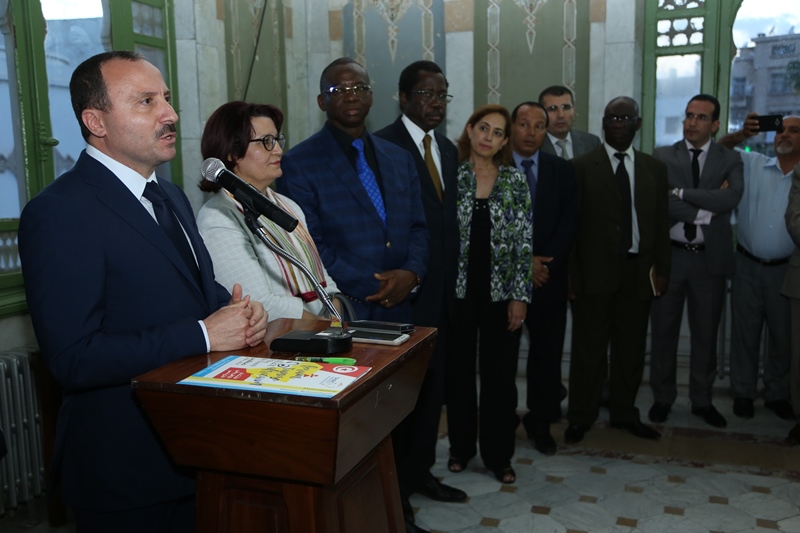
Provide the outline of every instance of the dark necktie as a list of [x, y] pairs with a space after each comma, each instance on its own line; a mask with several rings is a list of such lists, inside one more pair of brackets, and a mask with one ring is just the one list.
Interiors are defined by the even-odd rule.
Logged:
[[[691, 166], [693, 182], [693, 188], [698, 188], [699, 184], [700, 171], [699, 164], [699, 155], [702, 153], [702, 149], [690, 149], [693, 154]], [[684, 237], [690, 242], [696, 238], [697, 228], [695, 224], [685, 223], [684, 226]]]
[[423, 140], [424, 152], [424, 160], [440, 202], [443, 200], [443, 190], [440, 175], [434, 161], [431, 149], [431, 142], [432, 138], [430, 134], [426, 134]]
[[537, 179], [535, 174], [533, 170], [534, 161], [531, 159], [523, 159], [522, 164], [527, 180], [529, 184], [531, 200], [531, 205], [532, 209], [535, 208], [535, 204], [537, 184]]
[[620, 192], [621, 201], [620, 252], [623, 255], [627, 253], [632, 245], [632, 199], [629, 175], [625, 166], [625, 153], [618, 152], [614, 154], [619, 161], [615, 174]]
[[364, 144], [361, 138], [353, 140], [352, 146], [357, 150], [356, 167], [357, 174], [369, 197], [382, 221], [386, 226], [386, 214], [383, 199], [374, 174], [372, 170], [369, 166], [364, 153]]
[[154, 181], [149, 181], [146, 186], [143, 195], [146, 198], [152, 203], [156, 218], [159, 225], [173, 243], [179, 254], [186, 263], [198, 283], [201, 283], [199, 270], [194, 256], [186, 236], [180, 224], [168, 202], [167, 197], [162, 188]]

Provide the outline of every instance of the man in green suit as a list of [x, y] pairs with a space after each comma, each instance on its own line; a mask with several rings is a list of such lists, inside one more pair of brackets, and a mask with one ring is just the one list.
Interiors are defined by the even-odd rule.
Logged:
[[610, 346], [610, 374], [609, 409], [611, 425], [628, 431], [637, 437], [654, 440], [660, 438], [660, 433], [642, 423], [635, 402], [643, 371], [649, 311], [652, 299], [666, 291], [670, 270], [670, 245], [668, 229], [668, 195], [666, 166], [652, 157], [633, 149], [631, 144], [641, 125], [638, 103], [630, 97], [616, 97], [606, 106], [603, 123], [605, 141], [602, 146], [574, 160], [578, 192], [578, 230], [570, 266], [570, 294], [573, 299], [572, 351], [570, 365], [568, 421], [565, 437], [567, 443], [580, 442], [598, 415], [603, 378], [602, 370]]

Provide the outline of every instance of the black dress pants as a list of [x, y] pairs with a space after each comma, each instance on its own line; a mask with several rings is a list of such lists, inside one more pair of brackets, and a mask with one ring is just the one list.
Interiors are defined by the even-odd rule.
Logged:
[[[485, 293], [471, 296], [468, 288], [467, 299], [456, 299], [452, 332], [447, 351], [447, 417], [451, 457], [468, 460], [476, 455], [476, 441], [480, 446], [481, 458], [488, 469], [497, 469], [509, 466], [515, 450], [515, 432], [520, 420], [516, 412], [517, 401], [516, 376], [521, 328], [514, 332], [508, 332], [508, 301], [490, 302], [487, 283]], [[480, 375], [480, 393], [478, 396], [476, 380], [476, 359]]]

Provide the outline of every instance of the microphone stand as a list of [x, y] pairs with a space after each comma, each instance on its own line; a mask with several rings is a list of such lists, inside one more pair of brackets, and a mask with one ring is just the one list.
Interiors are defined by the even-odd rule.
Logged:
[[338, 320], [339, 328], [332, 327], [320, 332], [312, 331], [293, 331], [275, 339], [270, 343], [270, 348], [275, 351], [318, 353], [330, 354], [350, 351], [352, 347], [352, 336], [347, 330], [341, 315], [333, 304], [332, 299], [306, 265], [275, 243], [271, 241], [265, 229], [258, 221], [259, 214], [246, 202], [240, 202], [244, 210], [244, 216], [246, 224], [253, 234], [257, 237], [272, 251], [288, 261], [300, 270], [312, 284], [316, 293], [330, 313], [332, 318]]

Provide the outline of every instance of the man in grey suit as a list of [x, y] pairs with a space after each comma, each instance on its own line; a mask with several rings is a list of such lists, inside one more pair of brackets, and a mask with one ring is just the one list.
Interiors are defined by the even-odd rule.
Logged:
[[692, 98], [687, 105], [684, 122], [684, 139], [671, 146], [656, 149], [653, 155], [668, 165], [670, 236], [673, 249], [671, 277], [668, 292], [653, 304], [651, 315], [651, 384], [654, 395], [654, 403], [649, 412], [649, 420], [659, 423], [666, 420], [677, 394], [676, 377], [677, 350], [684, 304], [688, 297], [688, 316], [691, 335], [689, 393], [693, 413], [714, 427], [725, 427], [728, 423], [712, 404], [712, 389], [716, 367], [717, 333], [725, 296], [726, 277], [734, 273], [734, 252], [730, 213], [738, 204], [744, 190], [743, 167], [740, 155], [713, 142], [711, 138], [719, 127], [719, 101], [711, 95], [700, 94]]
[[539, 102], [547, 111], [549, 120], [548, 131], [541, 148], [543, 152], [569, 159], [582, 155], [600, 147], [601, 142], [598, 137], [590, 133], [573, 129], [574, 120], [577, 115], [574, 100], [574, 96], [570, 89], [564, 86], [556, 85], [544, 89], [539, 96]]
[[791, 334], [791, 363], [790, 382], [792, 403], [796, 418], [796, 422], [786, 438], [786, 442], [793, 445], [800, 445], [800, 163], [794, 167], [788, 205], [785, 216], [786, 227], [794, 242], [796, 247], [790, 259], [789, 266], [781, 293], [790, 298]]

